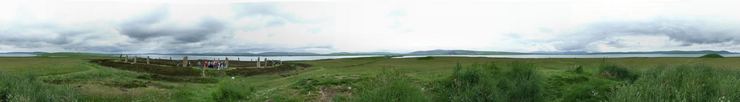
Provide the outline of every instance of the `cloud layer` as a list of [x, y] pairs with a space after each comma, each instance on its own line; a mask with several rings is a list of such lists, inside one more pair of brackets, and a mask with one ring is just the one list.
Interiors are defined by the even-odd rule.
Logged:
[[636, 51], [659, 50], [721, 50], [740, 51], [740, 14], [732, 13], [737, 9], [736, 2], [719, 0], [701, 1], [642, 0], [638, 1], [597, 1], [565, 0], [544, 2], [536, 0], [528, 1], [494, 1], [490, 2], [468, 1], [443, 1], [427, 2], [405, 1], [390, 2], [380, 1], [332, 1], [310, 2], [293, 1], [281, 2], [153, 2], [155, 3], [112, 1], [88, 2], [56, 1], [30, 1], [0, 1], [0, 52], [23, 51], [48, 51], [52, 52], [71, 51], [114, 53], [168, 53], [191, 52], [254, 52], [281, 51], [326, 53], [333, 52], [374, 52], [378, 51], [405, 52], [420, 50], [448, 49], [487, 50], [528, 52], [547, 51]]
[[[594, 23], [586, 25], [578, 29], [567, 35], [566, 39], [557, 39], [561, 41], [556, 41], [558, 50], [573, 51], [583, 51], [594, 50], [596, 44], [604, 41], [608, 41], [607, 45], [615, 47], [631, 47], [623, 44], [624, 41], [614, 40], [613, 38], [629, 36], [662, 36], [667, 38], [674, 43], [679, 43], [674, 45], [653, 46], [656, 47], [685, 47], [695, 45], [709, 45], [713, 44], [726, 45], [731, 45], [740, 43], [740, 22], [732, 20], [713, 20], [705, 18], [652, 18], [647, 20], [615, 21], [607, 21]], [[656, 43], [665, 43], [660, 41], [653, 41]], [[640, 38], [632, 38], [636, 39]]]

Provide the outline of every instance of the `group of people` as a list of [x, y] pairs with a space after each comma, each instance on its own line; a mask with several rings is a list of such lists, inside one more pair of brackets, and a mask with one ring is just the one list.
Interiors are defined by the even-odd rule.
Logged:
[[228, 68], [228, 64], [224, 61], [218, 61], [214, 60], [212, 61], [204, 60], [201, 64], [202, 67], [207, 68], [214, 68], [219, 69], [219, 70], [224, 68]]

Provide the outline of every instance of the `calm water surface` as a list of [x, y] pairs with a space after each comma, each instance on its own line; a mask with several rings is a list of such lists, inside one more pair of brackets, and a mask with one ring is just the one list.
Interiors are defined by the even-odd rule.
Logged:
[[[479, 57], [500, 58], [619, 58], [640, 57], [699, 57], [705, 54], [589, 54], [587, 55], [419, 55], [396, 57], [394, 58], [414, 58], [418, 57], [435, 56], [460, 57]], [[740, 54], [722, 54], [722, 56], [729, 57], [740, 57]]]
[[[251, 61], [256, 60], [258, 57], [262, 59], [266, 58], [270, 60], [296, 61], [314, 60], [329, 59], [351, 58], [368, 57], [373, 57], [373, 55], [351, 56], [203, 56], [187, 55], [189, 60], [196, 59], [215, 59], [222, 60], [226, 58], [230, 58], [228, 59], [230, 60]], [[145, 57], [149, 56], [150, 58], [165, 59], [169, 59], [170, 57], [174, 60], [181, 60], [185, 55], [166, 55], [144, 54], [142, 55], [129, 55], [129, 57], [134, 56], [141, 57]], [[114, 55], [117, 57], [120, 55]], [[380, 56], [382, 55], [378, 55], [376, 56]]]
[[37, 56], [35, 54], [0, 54], [0, 57], [30, 57]]
[[[641, 57], [699, 57], [705, 54], [590, 54], [588, 55], [413, 55], [398, 57], [393, 58], [413, 58], [431, 56], [456, 57], [477, 57], [500, 58], [618, 58]], [[360, 56], [258, 56], [261, 58], [267, 58], [271, 60], [296, 61], [316, 60], [329, 59], [353, 58], [368, 57], [372, 57], [383, 56], [381, 55], [362, 55]], [[233, 60], [250, 61], [256, 60], [257, 56], [198, 56], [188, 55], [189, 59], [217, 59], [222, 60], [225, 58], [229, 58], [229, 60]], [[181, 60], [185, 55], [167, 55], [145, 54], [139, 55], [128, 55], [131, 56], [146, 57], [148, 56], [152, 58], [163, 59], [169, 59], [170, 57], [175, 60]], [[728, 57], [740, 57], [740, 54], [722, 54], [723, 56]], [[119, 55], [115, 55], [116, 57]]]

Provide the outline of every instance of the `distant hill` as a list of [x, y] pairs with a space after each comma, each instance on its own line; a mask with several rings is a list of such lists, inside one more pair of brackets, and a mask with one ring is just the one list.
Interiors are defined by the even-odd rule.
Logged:
[[336, 52], [338, 53], [334, 53], [326, 54], [327, 55], [400, 55], [399, 53], [383, 52]]
[[430, 50], [426, 51], [417, 51], [409, 53], [406, 54], [411, 55], [501, 55], [520, 54], [528, 54], [526, 53], [514, 52], [510, 52], [492, 51], [482, 51], [464, 50]]
[[259, 53], [256, 55], [271, 56], [312, 56], [321, 55], [321, 54], [305, 52], [262, 52], [264, 53]]
[[256, 54], [250, 53], [169, 53], [165, 54], [153, 53], [149, 53], [149, 54], [166, 55], [194, 55], [211, 56], [256, 56]]
[[[305, 52], [263, 52], [261, 53], [176, 53], [160, 54], [163, 55], [192, 55], [211, 56], [310, 56], [323, 55], [321, 54]], [[151, 54], [159, 54], [157, 53], [148, 53]]]
[[712, 53], [721, 54], [734, 54], [733, 52], [725, 51], [716, 51], [710, 50], [692, 51], [681, 51], [675, 50], [673, 51], [656, 51], [638, 52], [607, 52], [591, 53], [588, 54], [708, 54]]
[[700, 57], [701, 58], [723, 58], [725, 57], [721, 55], [716, 53], [709, 53], [711, 54], [706, 54]]
[[[680, 51], [676, 50], [672, 51], [656, 51], [634, 52], [586, 52], [582, 51], [560, 52], [533, 52], [529, 53], [521, 52], [489, 51], [462, 50], [429, 50], [425, 51], [416, 51], [408, 53], [402, 53], [380, 52], [338, 52], [334, 53], [324, 54], [305, 52], [273, 52], [251, 53], [177, 53], [161, 54], [164, 55], [192, 55], [215, 56], [342, 56], [365, 55], [577, 55], [600, 54], [707, 54], [711, 53], [722, 54], [738, 54], [733, 52], [727, 51], [715, 51], [711, 50], [691, 51]], [[24, 52], [27, 53], [44, 53], [42, 52]], [[158, 54], [156, 53], [149, 53], [152, 54]]]

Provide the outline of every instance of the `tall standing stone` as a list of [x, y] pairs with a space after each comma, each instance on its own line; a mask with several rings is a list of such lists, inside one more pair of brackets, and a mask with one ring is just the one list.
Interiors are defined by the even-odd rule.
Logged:
[[225, 64], [224, 68], [228, 68], [229, 64], [229, 60], [227, 56], [224, 61], [224, 66]]
[[189, 63], [188, 62], [188, 57], [186, 56], [183, 57], [182, 66], [184, 67], [188, 67]]
[[124, 59], [124, 63], [127, 63], [128, 61], [128, 55], [126, 55]]
[[206, 77], [205, 70], [207, 69], [204, 67], [202, 67], [202, 74], [201, 72], [202, 76], [202, 77]]
[[271, 67], [267, 64], [270, 64], [268, 62], [270, 61], [266, 58], [264, 59], [265, 63], [265, 67]]
[[207, 67], [207, 61], [208, 63], [207, 59], [204, 59], [203, 62], [201, 69], [202, 73], [201, 72], [202, 76], [202, 77], [206, 77], [205, 71]]
[[257, 68], [261, 68], [260, 59], [260, 57], [258, 57], [256, 61], [256, 64]]
[[133, 62], [130, 64], [135, 64], [137, 61], [137, 57], [135, 55], [133, 58]]
[[150, 64], [150, 57], [148, 56], [147, 55], [146, 64]]

